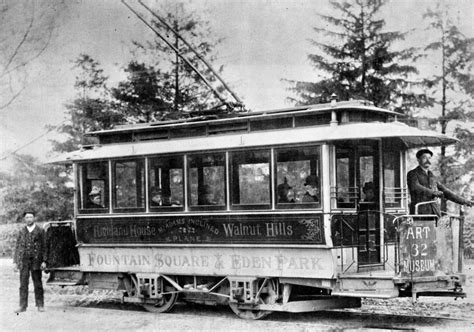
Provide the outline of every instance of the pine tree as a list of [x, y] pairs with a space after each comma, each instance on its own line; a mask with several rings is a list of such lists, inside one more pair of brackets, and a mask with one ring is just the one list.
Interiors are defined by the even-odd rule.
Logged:
[[[474, 135], [465, 122], [472, 124], [474, 119], [474, 81], [472, 76], [474, 55], [473, 51], [474, 39], [466, 37], [458, 28], [450, 17], [449, 9], [438, 4], [435, 9], [428, 9], [423, 17], [428, 21], [429, 35], [435, 38], [425, 47], [426, 55], [438, 62], [435, 68], [439, 68], [439, 72], [425, 80], [425, 84], [431, 91], [435, 106], [441, 113], [437, 120], [442, 133], [446, 134], [450, 123], [454, 128], [454, 134], [460, 141], [456, 146], [453, 154], [448, 154], [446, 148], [442, 147], [439, 161], [441, 181], [459, 186], [461, 178], [468, 176], [464, 180], [468, 183], [472, 182], [474, 175], [474, 159], [473, 155]], [[446, 200], [442, 201], [442, 211], [446, 210]]]
[[112, 88], [112, 94], [117, 102], [116, 106], [125, 117], [127, 121], [132, 123], [157, 121], [169, 118], [176, 114], [172, 112], [173, 98], [173, 88], [169, 79], [169, 75], [162, 75], [159, 69], [156, 69], [143, 63], [139, 63], [131, 61], [125, 71], [128, 75], [127, 80], [120, 82], [116, 88]]
[[75, 68], [79, 70], [79, 74], [76, 78], [75, 87], [78, 92], [77, 98], [67, 105], [67, 119], [56, 130], [61, 134], [66, 135], [66, 139], [61, 141], [56, 140], [52, 141], [53, 147], [53, 151], [62, 152], [67, 152], [79, 149], [81, 146], [91, 144], [95, 142], [92, 138], [85, 137], [84, 134], [88, 132], [112, 128], [115, 124], [124, 123], [124, 116], [115, 106], [110, 95], [110, 90], [107, 86], [107, 78], [100, 67], [99, 63], [87, 55], [81, 54], [75, 62]]
[[[354, 0], [352, 1], [330, 1], [331, 5], [338, 13], [333, 16], [319, 15], [322, 20], [330, 24], [330, 28], [313, 28], [321, 40], [311, 40], [312, 44], [319, 49], [318, 53], [310, 54], [309, 58], [315, 69], [323, 72], [324, 76], [316, 82], [291, 81], [294, 85], [292, 89], [298, 97], [289, 100], [303, 104], [311, 104], [321, 102], [327, 102], [332, 94], [336, 93], [338, 100], [359, 99], [366, 99], [381, 107], [391, 106], [394, 110], [405, 113], [414, 106], [427, 102], [424, 96], [410, 91], [410, 75], [417, 72], [415, 67], [406, 62], [412, 55], [412, 49], [398, 50], [391, 50], [394, 42], [405, 39], [404, 33], [384, 31], [385, 21], [377, 16], [386, 1], [382, 0]], [[323, 34], [330, 37], [329, 43], [323, 40]]]

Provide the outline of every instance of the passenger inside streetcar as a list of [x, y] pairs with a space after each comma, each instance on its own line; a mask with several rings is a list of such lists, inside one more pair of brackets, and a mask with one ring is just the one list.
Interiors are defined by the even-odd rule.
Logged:
[[104, 208], [104, 206], [102, 204], [101, 193], [101, 189], [98, 187], [94, 186], [89, 194], [89, 200], [87, 206], [87, 208]]
[[375, 200], [374, 186], [373, 182], [366, 182], [364, 185], [363, 189], [364, 197], [363, 201], [366, 202], [374, 202]]
[[161, 188], [153, 187], [151, 189], [151, 205], [154, 206], [171, 206], [171, 202], [169, 197], [164, 195]]
[[362, 200], [360, 200], [359, 205], [360, 210], [366, 211], [371, 210], [375, 210], [376, 208], [376, 200], [374, 183], [371, 181], [365, 183], [362, 189], [364, 196]]
[[318, 177], [314, 175], [311, 175], [306, 178], [305, 184], [304, 182], [305, 189], [305, 193], [302, 199], [303, 204], [304, 203], [319, 202], [319, 181]]
[[198, 201], [199, 199], [199, 205], [218, 205], [218, 203], [215, 199], [215, 198], [214, 194], [209, 185], [203, 185], [200, 190], [199, 192], [199, 196]]
[[287, 179], [285, 176], [284, 181], [284, 182], [278, 185], [277, 188], [278, 199], [278, 203], [294, 203], [295, 201], [294, 199], [290, 197], [292, 187], [288, 184]]

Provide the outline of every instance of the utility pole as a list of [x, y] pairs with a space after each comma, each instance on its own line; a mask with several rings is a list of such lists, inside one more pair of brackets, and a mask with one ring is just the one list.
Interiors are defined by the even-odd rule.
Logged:
[[[441, 134], [446, 134], [447, 121], [446, 120], [446, 108], [447, 104], [446, 97], [447, 84], [446, 73], [446, 56], [445, 24], [444, 19], [441, 28], [441, 32], [442, 70], [442, 99], [441, 104], [442, 112], [440, 121], [441, 129]], [[441, 160], [440, 171], [441, 179], [446, 183], [447, 178], [446, 173], [446, 146], [441, 146], [441, 155], [440, 162]], [[447, 200], [443, 197], [441, 200], [441, 211], [447, 211]]]
[[[178, 35], [175, 34], [175, 50], [176, 48], [175, 57], [175, 91], [174, 106], [174, 110], [176, 115], [179, 114], [179, 101], [180, 97], [179, 86], [179, 40]], [[174, 27], [175, 31], [178, 31], [177, 10], [176, 11], [176, 16], [174, 22]]]

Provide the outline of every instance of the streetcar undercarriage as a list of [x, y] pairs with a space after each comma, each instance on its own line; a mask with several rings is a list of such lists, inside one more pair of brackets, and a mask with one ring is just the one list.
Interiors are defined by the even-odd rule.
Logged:
[[[367, 294], [341, 288], [344, 283], [344, 278], [335, 281], [330, 285], [338, 285], [333, 289], [313, 286], [322, 282], [317, 280], [307, 280], [295, 278], [268, 278], [233, 276], [178, 276], [150, 273], [108, 273], [80, 272], [78, 267], [51, 269], [51, 276], [48, 283], [66, 286], [86, 284], [92, 289], [110, 289], [122, 291], [122, 302], [139, 304], [148, 311], [156, 313], [162, 313], [170, 311], [178, 300], [186, 302], [210, 305], [229, 305], [233, 312], [243, 319], [260, 319], [275, 311], [296, 312], [307, 312], [332, 309], [361, 307], [361, 297], [379, 298], [411, 297], [415, 300], [420, 296], [449, 296], [462, 298], [466, 296], [461, 287], [463, 275], [458, 275], [447, 278], [426, 278], [418, 280], [409, 280], [398, 278], [391, 279], [393, 290], [391, 297], [378, 293]], [[371, 280], [360, 277], [360, 283], [369, 283]]]

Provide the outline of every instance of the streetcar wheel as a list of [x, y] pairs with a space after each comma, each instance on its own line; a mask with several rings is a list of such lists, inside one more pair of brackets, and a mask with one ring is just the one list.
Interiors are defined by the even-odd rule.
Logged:
[[171, 294], [162, 295], [164, 296], [160, 299], [156, 300], [156, 303], [142, 304], [142, 305], [145, 310], [149, 312], [156, 313], [163, 313], [167, 312], [172, 309], [172, 308], [176, 302], [178, 297], [178, 293], [173, 293]]
[[[232, 310], [235, 314], [241, 318], [251, 320], [256, 320], [261, 319], [267, 316], [273, 312], [270, 311], [245, 309], [238, 308], [238, 304], [230, 302], [229, 305]], [[276, 288], [275, 284], [273, 280], [267, 280], [267, 290], [265, 293], [261, 293], [258, 299], [258, 304], [275, 304], [277, 297]]]
[[162, 295], [161, 299], [157, 299], [154, 303], [141, 304], [146, 311], [154, 313], [164, 313], [170, 311], [174, 305], [177, 301], [178, 297], [178, 293], [177, 293], [175, 288], [165, 281], [166, 285], [164, 287], [164, 292], [167, 293]]

